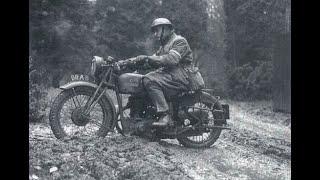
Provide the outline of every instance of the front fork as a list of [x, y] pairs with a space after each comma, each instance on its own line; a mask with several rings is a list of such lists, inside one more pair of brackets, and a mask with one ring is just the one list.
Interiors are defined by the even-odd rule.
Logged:
[[[86, 116], [90, 116], [89, 115], [91, 111], [94, 107], [97, 104], [104, 94], [105, 92], [106, 94], [107, 87], [102, 87], [103, 82], [101, 82], [94, 93], [89, 99], [86, 103], [82, 112], [82, 115]], [[122, 122], [124, 118], [123, 114], [122, 97], [119, 92], [119, 90], [118, 86], [115, 86], [115, 91], [118, 104], [118, 111], [115, 118], [117, 118], [119, 114], [120, 116], [120, 121]], [[102, 91], [100, 90], [103, 89]]]
[[123, 113], [122, 98], [122, 97], [119, 92], [118, 86], [116, 86], [115, 89], [116, 96], [118, 104], [118, 113], [116, 113], [120, 115], [120, 117], [121, 123], [124, 118]]
[[[102, 92], [98, 92], [102, 90], [101, 89], [103, 83], [100, 83], [93, 95], [89, 99], [86, 103], [83, 110], [82, 114], [86, 116], [88, 116], [92, 110], [102, 97], [106, 91], [107, 89], [107, 87], [103, 88]], [[74, 89], [73, 90], [75, 93]]]

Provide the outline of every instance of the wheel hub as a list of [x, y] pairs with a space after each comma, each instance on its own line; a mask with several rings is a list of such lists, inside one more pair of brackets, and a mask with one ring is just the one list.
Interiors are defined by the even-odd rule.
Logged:
[[82, 108], [78, 108], [74, 109], [71, 115], [71, 118], [74, 124], [76, 124], [78, 126], [84, 126], [89, 122], [90, 118], [90, 116], [88, 115], [84, 115], [83, 113], [84, 109]]

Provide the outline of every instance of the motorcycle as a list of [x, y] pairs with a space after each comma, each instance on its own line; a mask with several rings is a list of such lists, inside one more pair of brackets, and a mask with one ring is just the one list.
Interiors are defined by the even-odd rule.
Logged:
[[75, 136], [93, 136], [104, 137], [110, 132], [118, 132], [124, 136], [131, 134], [146, 137], [153, 139], [177, 139], [183, 146], [194, 148], [201, 148], [210, 147], [219, 137], [223, 129], [230, 129], [227, 125], [227, 119], [229, 119], [229, 108], [228, 104], [223, 104], [219, 102], [219, 97], [211, 95], [211, 89], [201, 89], [194, 91], [184, 91], [174, 96], [166, 97], [169, 107], [173, 123], [165, 127], [153, 127], [151, 123], [159, 119], [155, 108], [144, 89], [142, 82], [143, 75], [137, 71], [127, 71], [139, 63], [136, 58], [132, 58], [124, 60], [116, 60], [109, 56], [105, 61], [103, 57], [94, 56], [91, 65], [91, 74], [95, 79], [94, 83], [85, 81], [76, 81], [68, 83], [60, 87], [61, 93], [57, 95], [50, 109], [49, 118], [49, 122], [54, 135], [58, 139]]

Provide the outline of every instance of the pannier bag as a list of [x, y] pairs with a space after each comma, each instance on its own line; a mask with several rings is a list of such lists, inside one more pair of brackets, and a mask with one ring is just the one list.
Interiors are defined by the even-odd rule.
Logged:
[[200, 72], [198, 67], [193, 67], [192, 69], [187, 68], [185, 69], [187, 74], [188, 74], [188, 76], [189, 86], [190, 90], [195, 91], [201, 89], [205, 87], [205, 84], [202, 76]]

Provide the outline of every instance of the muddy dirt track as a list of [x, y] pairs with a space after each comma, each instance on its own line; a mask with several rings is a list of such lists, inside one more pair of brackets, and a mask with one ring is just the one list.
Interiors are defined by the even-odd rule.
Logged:
[[54, 138], [47, 124], [30, 124], [29, 131], [29, 179], [99, 179], [250, 179], [254, 180], [261, 179], [291, 179], [291, 141], [290, 114], [272, 113], [270, 103], [251, 103], [227, 102], [230, 104], [231, 118], [228, 122], [233, 130], [224, 130], [220, 137], [212, 147], [207, 149], [190, 149], [180, 146], [176, 140], [163, 140], [159, 142], [153, 142], [137, 137], [124, 137], [118, 134], [112, 133], [105, 138], [73, 139], [62, 141]]

